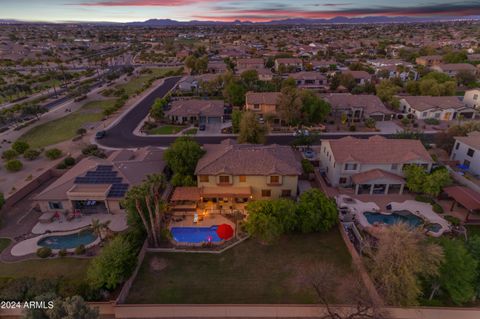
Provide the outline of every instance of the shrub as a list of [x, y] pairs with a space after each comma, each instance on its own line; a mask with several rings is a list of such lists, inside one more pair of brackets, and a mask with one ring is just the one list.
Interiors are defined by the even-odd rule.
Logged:
[[11, 149], [7, 150], [5, 150], [2, 155], [2, 157], [3, 159], [8, 161], [9, 160], [15, 159], [18, 155], [18, 154], [15, 150]]
[[37, 159], [40, 155], [41, 154], [40, 151], [33, 149], [28, 149], [23, 153], [23, 157], [28, 160], [33, 160]]
[[76, 133], [78, 133], [76, 134], [82, 136], [84, 135], [88, 132], [87, 131], [85, 128], [79, 128]]
[[12, 172], [15, 172], [20, 171], [23, 167], [23, 165], [21, 161], [15, 159], [11, 159], [13, 160], [9, 160], [5, 165], [5, 167], [8, 171]]
[[72, 157], [66, 157], [64, 160], [64, 164], [67, 166], [71, 166], [75, 165], [75, 161], [76, 162], [74, 158]]
[[66, 249], [61, 249], [58, 254], [59, 254], [60, 257], [64, 257], [67, 256], [68, 253]]
[[85, 246], [82, 244], [78, 246], [75, 249], [75, 254], [77, 255], [81, 255], [85, 254], [86, 250]]
[[410, 123], [410, 119], [406, 118], [402, 118], [401, 120], [401, 124], [405, 126], [409, 125]]
[[442, 206], [437, 203], [434, 203], [432, 206], [433, 211], [438, 214], [442, 214], [444, 211]]
[[303, 171], [305, 174], [309, 174], [314, 172], [314, 167], [312, 163], [308, 160], [306, 159], [302, 159], [302, 163], [301, 161]]
[[416, 201], [432, 204], [432, 205], [434, 204], [434, 200], [430, 197], [425, 195], [416, 195], [415, 198]]
[[437, 119], [433, 118], [428, 118], [430, 119], [426, 119], [423, 121], [427, 124], [432, 125], [439, 125], [440, 123], [441, 122]]
[[87, 156], [95, 156], [101, 158], [105, 158], [106, 156], [106, 154], [102, 151], [104, 150], [99, 149], [97, 145], [92, 144], [90, 145], [89, 145], [83, 149], [82, 150], [82, 154], [86, 155]]
[[61, 169], [62, 170], [67, 168], [67, 165], [63, 162], [59, 163], [56, 167], [57, 169]]
[[38, 249], [36, 253], [38, 257], [42, 258], [46, 258], [51, 256], [52, 254], [52, 250], [50, 248], [46, 247], [42, 247]]
[[12, 144], [12, 149], [16, 151], [18, 154], [22, 154], [30, 147], [28, 143], [23, 141], [17, 141]]
[[349, 131], [353, 132], [356, 131], [356, 126], [355, 125], [351, 125], [349, 128]]
[[45, 151], [45, 155], [48, 159], [53, 160], [60, 158], [62, 155], [62, 151], [57, 148], [53, 148]]
[[366, 120], [365, 118], [365, 126], [368, 128], [375, 128], [376, 124], [376, 123], [375, 119], [371, 118], [367, 118]]
[[456, 217], [450, 215], [446, 215], [445, 217], [444, 215], [444, 219], [451, 223], [453, 226], [457, 226], [460, 225], [460, 219]]

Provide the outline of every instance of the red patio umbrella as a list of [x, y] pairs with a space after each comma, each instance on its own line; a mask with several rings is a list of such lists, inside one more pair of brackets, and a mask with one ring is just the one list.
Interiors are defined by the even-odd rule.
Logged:
[[229, 239], [233, 236], [234, 232], [233, 228], [230, 225], [226, 224], [223, 224], [219, 225], [216, 231], [220, 239], [224, 239], [225, 240]]

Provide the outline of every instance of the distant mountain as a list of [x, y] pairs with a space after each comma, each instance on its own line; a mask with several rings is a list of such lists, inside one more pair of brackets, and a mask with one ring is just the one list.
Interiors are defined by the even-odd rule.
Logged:
[[169, 19], [152, 19], [141, 22], [135, 22], [125, 23], [126, 25], [135, 26], [182, 26], [205, 25], [286, 25], [337, 24], [358, 24], [381, 23], [411, 23], [426, 22], [443, 21], [466, 20], [480, 20], [480, 16], [472, 16], [430, 17], [410, 17], [402, 16], [398, 17], [374, 16], [355, 18], [351, 18], [339, 16], [331, 19], [318, 19], [296, 18], [278, 20], [274, 20], [266, 22], [236, 21], [229, 22], [217, 21], [201, 21], [197, 20], [185, 21], [180, 21]]

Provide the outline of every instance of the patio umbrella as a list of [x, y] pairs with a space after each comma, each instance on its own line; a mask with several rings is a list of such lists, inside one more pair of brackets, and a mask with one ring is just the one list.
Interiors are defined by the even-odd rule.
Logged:
[[231, 238], [233, 236], [234, 232], [233, 228], [230, 225], [226, 224], [223, 224], [219, 225], [216, 231], [219, 238], [224, 239], [226, 240]]

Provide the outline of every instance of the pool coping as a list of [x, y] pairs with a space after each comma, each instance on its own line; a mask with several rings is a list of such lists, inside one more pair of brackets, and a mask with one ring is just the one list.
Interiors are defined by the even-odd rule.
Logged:
[[[64, 236], [73, 234], [78, 233], [83, 230], [90, 229], [90, 225], [79, 229], [62, 232], [46, 233], [24, 240], [17, 243], [10, 249], [10, 254], [15, 257], [20, 257], [25, 256], [31, 254], [35, 254], [39, 248], [46, 247], [44, 246], [39, 246], [38, 243], [41, 240], [46, 237], [55, 236]], [[95, 240], [89, 244], [84, 246], [87, 249], [93, 247], [99, 244], [102, 241], [98, 235]], [[72, 248], [66, 249], [67, 252], [75, 252], [76, 247]], [[52, 253], [58, 253], [61, 249], [52, 249]], [[15, 252], [15, 248], [18, 249], [24, 249], [24, 252]]]

